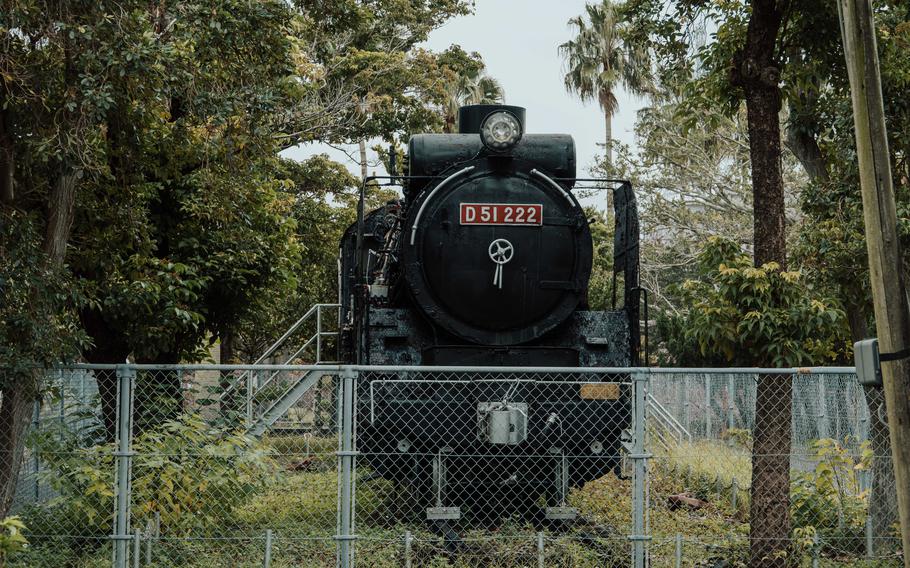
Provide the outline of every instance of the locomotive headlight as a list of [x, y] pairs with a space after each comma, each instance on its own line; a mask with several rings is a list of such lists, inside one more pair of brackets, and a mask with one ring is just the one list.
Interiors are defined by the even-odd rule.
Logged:
[[480, 133], [482, 143], [488, 148], [494, 151], [501, 152], [510, 149], [516, 145], [521, 138], [522, 134], [520, 122], [512, 113], [505, 111], [498, 111], [492, 113], [485, 118], [481, 126]]

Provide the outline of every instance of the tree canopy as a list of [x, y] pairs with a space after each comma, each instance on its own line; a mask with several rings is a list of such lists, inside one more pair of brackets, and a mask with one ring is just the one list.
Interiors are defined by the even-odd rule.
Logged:
[[[21, 457], [22, 436], [32, 404], [43, 386], [35, 373], [12, 374], [10, 370], [80, 358], [95, 362], [203, 360], [214, 341], [235, 342], [248, 358], [308, 302], [335, 299], [334, 239], [353, 218], [351, 194], [357, 183], [344, 167], [319, 156], [298, 164], [281, 157], [282, 151], [302, 142], [346, 142], [380, 135], [390, 141], [416, 131], [441, 131], [445, 121], [446, 87], [454, 78], [484, 67], [481, 58], [456, 46], [440, 54], [416, 47], [439, 24], [470, 9], [466, 0], [304, 2], [225, 0], [83, 2], [46, 3], [35, 0], [0, 1], [0, 285], [2, 296], [0, 410], [0, 452]], [[0, 466], [0, 517], [6, 509], [19, 458]], [[100, 384], [107, 418], [114, 384]]]

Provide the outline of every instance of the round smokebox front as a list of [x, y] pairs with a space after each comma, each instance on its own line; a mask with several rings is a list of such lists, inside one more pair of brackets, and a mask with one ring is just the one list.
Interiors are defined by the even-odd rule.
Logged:
[[481, 170], [424, 191], [411, 208], [405, 227], [402, 257], [410, 290], [419, 306], [440, 326], [462, 338], [476, 343], [498, 345], [520, 344], [538, 337], [566, 319], [577, 306], [583, 296], [591, 270], [592, 248], [591, 236], [582, 210], [569, 193], [521, 172], [507, 175]]

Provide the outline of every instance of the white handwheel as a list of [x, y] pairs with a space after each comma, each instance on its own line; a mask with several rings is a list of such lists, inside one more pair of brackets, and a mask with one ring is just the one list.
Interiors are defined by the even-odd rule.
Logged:
[[497, 265], [494, 274], [493, 285], [501, 289], [502, 287], [502, 281], [503, 265], [507, 263], [512, 259], [514, 252], [514, 247], [508, 240], [500, 238], [491, 242], [488, 248], [488, 257]]
[[512, 245], [508, 240], [499, 238], [490, 243], [488, 250], [489, 257], [496, 263], [500, 265], [507, 263], [510, 261], [514, 253], [514, 249]]

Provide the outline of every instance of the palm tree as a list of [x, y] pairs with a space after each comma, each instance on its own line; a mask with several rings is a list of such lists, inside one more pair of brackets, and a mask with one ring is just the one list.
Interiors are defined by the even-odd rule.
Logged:
[[607, 168], [612, 166], [612, 118], [618, 107], [615, 90], [621, 84], [633, 93], [641, 95], [651, 92], [652, 86], [650, 62], [648, 49], [624, 41], [623, 24], [618, 18], [618, 5], [609, 0], [602, 0], [596, 4], [585, 4], [586, 15], [573, 18], [567, 23], [575, 29], [575, 38], [558, 46], [559, 51], [566, 61], [568, 71], [563, 79], [568, 92], [578, 94], [582, 101], [597, 100], [605, 116], [605, 143]]
[[504, 102], [504, 91], [499, 82], [485, 73], [482, 68], [456, 77], [446, 85], [445, 120], [444, 132], [449, 133], [454, 132], [458, 111], [461, 106], [475, 104], [494, 104]]

